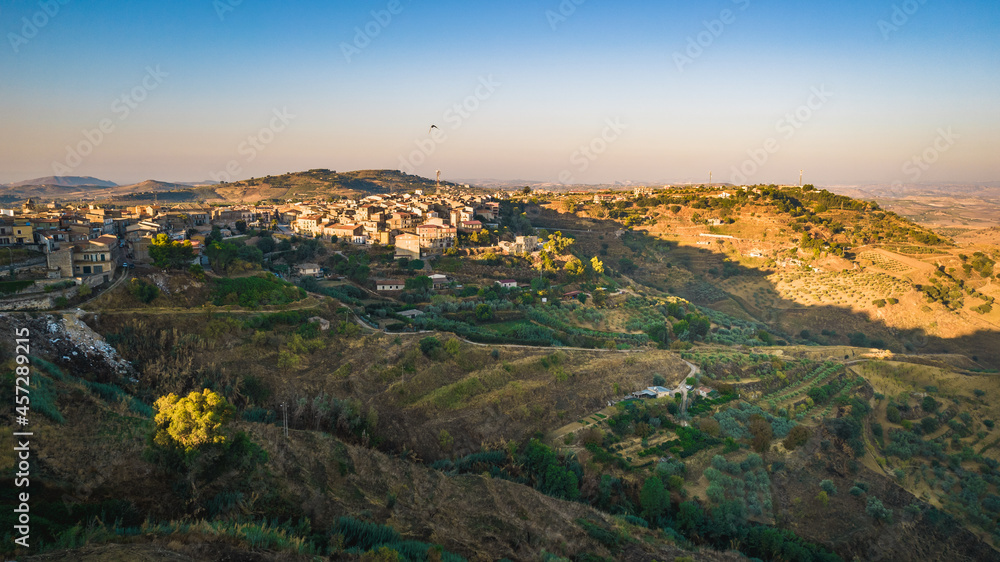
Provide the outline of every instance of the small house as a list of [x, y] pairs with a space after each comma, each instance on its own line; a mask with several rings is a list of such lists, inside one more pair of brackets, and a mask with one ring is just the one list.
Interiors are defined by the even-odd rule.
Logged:
[[300, 264], [296, 266], [296, 273], [301, 276], [317, 276], [317, 277], [321, 275], [321, 268], [318, 264], [310, 263], [306, 263], [304, 264]]
[[405, 281], [397, 279], [385, 279], [376, 281], [376, 291], [401, 291], [405, 289]]
[[661, 386], [653, 386], [646, 389], [654, 393], [656, 398], [670, 397], [672, 394], [671, 390]]
[[499, 280], [495, 283], [502, 288], [517, 288], [517, 280], [507, 279], [505, 280]]

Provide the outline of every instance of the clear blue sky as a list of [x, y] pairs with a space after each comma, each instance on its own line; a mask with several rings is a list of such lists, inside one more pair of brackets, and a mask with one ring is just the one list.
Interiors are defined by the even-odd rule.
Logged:
[[[198, 181], [232, 168], [236, 179], [308, 169], [408, 168], [428, 177], [440, 168], [445, 178], [515, 178], [546, 181], [706, 181], [711, 170], [716, 181], [732, 181], [737, 169], [750, 182], [794, 182], [804, 167], [807, 182], [822, 184], [905, 181], [988, 181], [1000, 178], [1000, 4], [994, 0], [852, 0], [819, 3], [773, 0], [639, 1], [564, 0], [576, 11], [559, 19], [560, 1], [401, 1], [385, 26], [371, 14], [396, 6], [388, 1], [278, 3], [247, 0], [195, 0], [186, 2], [34, 1], [4, 0], [0, 2], [0, 183], [50, 175], [90, 175], [126, 184], [140, 180]], [[356, 28], [367, 28], [376, 35], [356, 45]], [[784, 119], [797, 111], [806, 119], [793, 125]], [[915, 155], [925, 155], [929, 162], [903, 165]], [[702, 48], [685, 53], [701, 32]], [[892, 29], [894, 5], [914, 13], [898, 12]], [[134, 91], [143, 101], [120, 99]], [[83, 134], [102, 126], [111, 132]], [[472, 111], [452, 109], [463, 101]], [[811, 92], [828, 91], [825, 101]]]

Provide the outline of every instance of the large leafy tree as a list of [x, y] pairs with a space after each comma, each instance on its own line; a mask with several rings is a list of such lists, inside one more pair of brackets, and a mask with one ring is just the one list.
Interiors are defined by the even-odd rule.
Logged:
[[659, 477], [653, 476], [647, 478], [640, 493], [640, 504], [642, 508], [642, 517], [652, 524], [659, 525], [666, 516], [668, 512], [670, 504], [670, 496]]
[[172, 393], [155, 401], [156, 414], [154, 418], [156, 429], [154, 444], [166, 448], [176, 446], [181, 448], [186, 452], [191, 452], [203, 445], [215, 443], [224, 444], [227, 438], [225, 427], [235, 414], [235, 409], [223, 396], [206, 388], [203, 392], [192, 392], [186, 397], [179, 397]]
[[149, 255], [155, 266], [168, 269], [186, 269], [190, 264], [194, 257], [193, 247], [189, 241], [172, 241], [167, 234], [160, 233], [154, 238], [149, 249]]

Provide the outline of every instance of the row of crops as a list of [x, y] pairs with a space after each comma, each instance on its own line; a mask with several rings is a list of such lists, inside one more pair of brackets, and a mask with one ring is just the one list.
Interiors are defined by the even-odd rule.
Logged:
[[831, 362], [825, 362], [794, 386], [785, 388], [782, 394], [768, 398], [768, 404], [773, 410], [778, 403], [806, 394], [812, 388], [835, 372], [839, 368], [838, 364]]
[[[854, 383], [854, 381], [845, 378], [845, 380], [840, 384], [840, 388], [831, 397], [825, 408], [817, 415], [813, 415], [811, 419], [816, 420], [820, 420], [829, 416], [833, 408], [836, 404], [836, 399], [849, 390]], [[818, 408], [819, 404], [814, 404], [813, 406], [808, 408], [802, 413], [803, 417], [807, 415]]]

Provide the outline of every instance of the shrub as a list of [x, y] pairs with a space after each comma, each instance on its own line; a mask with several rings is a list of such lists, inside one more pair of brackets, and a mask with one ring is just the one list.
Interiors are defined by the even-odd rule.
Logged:
[[220, 279], [216, 281], [216, 288], [213, 301], [216, 306], [234, 304], [248, 308], [255, 308], [268, 305], [286, 305], [307, 297], [304, 290], [274, 277], [261, 277], [249, 277], [230, 279]]
[[438, 350], [442, 348], [442, 344], [439, 339], [433, 336], [429, 336], [420, 340], [419, 345], [421, 352], [426, 356], [430, 357]]
[[902, 421], [902, 418], [899, 410], [895, 405], [891, 405], [887, 407], [887, 420], [893, 423], [898, 424]]
[[132, 279], [129, 283], [128, 288], [128, 292], [142, 303], [147, 304], [151, 303], [156, 297], [160, 296], [160, 288], [153, 284], [140, 279]]
[[927, 396], [923, 398], [921, 404], [921, 408], [926, 412], [931, 413], [935, 412], [939, 408], [939, 404], [932, 396]]
[[884, 505], [876, 496], [869, 496], [867, 502], [866, 509], [866, 513], [873, 518], [877, 520], [885, 520], [891, 522], [892, 515], [892, 511], [884, 506]]
[[831, 480], [827, 479], [821, 481], [820, 485], [821, 489], [829, 494], [834, 495], [837, 493], [837, 488]]
[[801, 425], [798, 425], [793, 427], [783, 442], [784, 447], [789, 450], [793, 450], [807, 442], [810, 435], [809, 429]]

